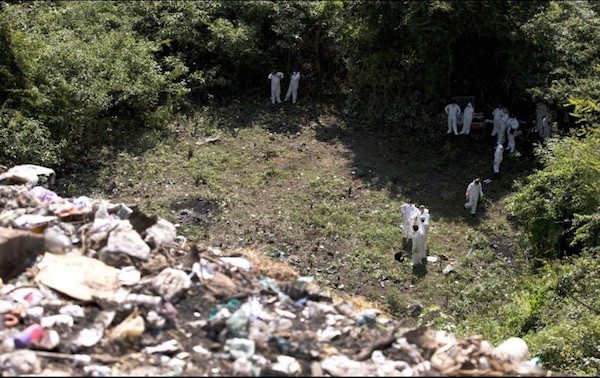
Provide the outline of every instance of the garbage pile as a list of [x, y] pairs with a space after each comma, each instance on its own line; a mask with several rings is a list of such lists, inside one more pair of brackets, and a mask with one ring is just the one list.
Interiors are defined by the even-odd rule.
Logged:
[[136, 206], [86, 197], [62, 198], [50, 189], [55, 173], [44, 167], [28, 165], [14, 167], [0, 174], [0, 314], [4, 318], [0, 325], [0, 371], [2, 375], [103, 376], [135, 375], [144, 376], [407, 376], [551, 375], [535, 358], [530, 359], [527, 344], [519, 338], [510, 338], [496, 348], [478, 336], [460, 340], [451, 334], [422, 327], [406, 328], [401, 320], [388, 317], [376, 309], [357, 310], [351, 303], [326, 296], [310, 277], [289, 276], [285, 279], [260, 275], [247, 256], [237, 251], [225, 251], [188, 242], [168, 220], [141, 213]]

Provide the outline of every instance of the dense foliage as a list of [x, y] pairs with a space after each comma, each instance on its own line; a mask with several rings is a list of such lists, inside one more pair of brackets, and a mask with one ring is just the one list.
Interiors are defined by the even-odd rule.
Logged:
[[[520, 329], [555, 367], [574, 366], [581, 358], [590, 364], [583, 372], [597, 372], [598, 351], [582, 340], [598, 340], [598, 324], [587, 311], [548, 302], [539, 290], [558, 296], [575, 295], [589, 274], [580, 266], [597, 260], [600, 224], [600, 6], [595, 1], [430, 1], [164, 1], [108, 2], [70, 1], [0, 3], [0, 164], [36, 163], [56, 168], [95, 154], [96, 149], [127, 145], [127, 140], [164, 127], [173, 117], [199, 105], [239, 97], [268, 98], [267, 73], [276, 68], [288, 76], [294, 68], [302, 71], [302, 99], [334, 100], [345, 106], [345, 113], [366, 128], [387, 128], [408, 135], [438, 133], [439, 116], [449, 96], [474, 95], [476, 111], [489, 114], [498, 101], [517, 111], [532, 112], [534, 102], [541, 100], [552, 106], [556, 130], [562, 131], [535, 150], [542, 169], [521, 180], [507, 208], [522, 232], [521, 249], [535, 260], [538, 273], [515, 294], [514, 303], [501, 308], [512, 321], [487, 332], [505, 335]], [[592, 328], [555, 323], [539, 314], [552, 311], [564, 312], [564, 316], [586, 321]], [[588, 302], [599, 302], [597, 285], [584, 293]], [[539, 288], [555, 269], [560, 271], [543, 290]], [[518, 316], [523, 300], [529, 310]], [[570, 345], [556, 346], [557, 337]], [[545, 342], [556, 349], [538, 347]]]
[[551, 141], [546, 147], [536, 150], [545, 167], [531, 176], [527, 182], [513, 197], [509, 209], [524, 232], [527, 247], [531, 248], [534, 256], [546, 258], [551, 258], [578, 253], [583, 249], [592, 249], [598, 246], [600, 231], [598, 217], [600, 206], [600, 128], [592, 128], [579, 135]]

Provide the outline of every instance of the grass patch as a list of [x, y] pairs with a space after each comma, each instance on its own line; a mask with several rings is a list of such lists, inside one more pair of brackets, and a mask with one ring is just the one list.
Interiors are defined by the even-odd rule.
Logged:
[[[560, 297], [559, 288], [567, 282], [581, 284], [579, 299], [588, 303], [600, 303], [597, 290], [600, 285], [591, 273], [598, 271], [597, 258], [578, 260], [579, 268], [556, 265], [533, 275], [516, 241], [518, 234], [505, 216], [504, 197], [512, 192], [513, 179], [528, 172], [528, 161], [510, 162], [513, 171], [485, 188], [479, 217], [473, 220], [463, 207], [465, 188], [474, 175], [485, 178], [491, 168], [492, 149], [478, 147], [488, 136], [474, 136], [471, 148], [444, 136], [428, 141], [430, 148], [441, 153], [423, 153], [422, 145], [355, 127], [333, 110], [319, 104], [301, 104], [293, 109], [238, 103], [221, 108], [202, 108], [171, 123], [167, 133], [157, 140], [156, 132], [128, 150], [100, 152], [104, 164], [64, 186], [71, 194], [91, 193], [119, 202], [138, 203], [142, 210], [180, 224], [179, 232], [190, 240], [233, 250], [244, 250], [258, 271], [288, 279], [298, 275], [312, 275], [323, 290], [350, 300], [358, 308], [378, 308], [395, 316], [411, 317], [413, 322], [456, 332], [460, 336], [479, 334], [494, 343], [519, 334], [530, 344], [530, 349], [546, 363], [565, 372], [598, 374], [598, 322], [591, 311], [577, 307], [571, 299]], [[400, 205], [409, 197], [430, 207], [432, 219], [428, 242], [429, 254], [439, 259], [416, 270], [410, 264], [410, 249], [402, 243]], [[409, 307], [419, 301], [424, 307], [419, 317], [409, 314]], [[359, 167], [372, 172], [358, 178], [349, 167]], [[461, 165], [463, 149], [469, 148], [470, 166]], [[443, 274], [442, 269], [451, 263], [455, 272]], [[204, 144], [206, 137], [218, 136], [219, 140]]]

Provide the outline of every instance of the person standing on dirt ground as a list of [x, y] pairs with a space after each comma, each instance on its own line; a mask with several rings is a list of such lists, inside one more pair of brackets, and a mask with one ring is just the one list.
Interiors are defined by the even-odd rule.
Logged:
[[455, 135], [458, 135], [457, 126], [457, 118], [461, 113], [460, 106], [453, 99], [444, 109], [448, 117], [448, 127], [447, 134], [454, 132]]
[[429, 210], [422, 203], [417, 209], [417, 212], [412, 215], [410, 222], [411, 227], [414, 229], [414, 226], [425, 227], [423, 231], [426, 236], [429, 229], [429, 225], [430, 217]]
[[550, 137], [551, 136], [551, 132], [550, 115], [548, 114], [541, 118], [543, 119], [542, 120], [539, 134], [542, 140]]
[[281, 85], [280, 81], [284, 78], [284, 74], [282, 72], [278, 72], [274, 69], [268, 76], [268, 78], [271, 82], [271, 101], [274, 105], [276, 100], [278, 104], [282, 102], [280, 98], [281, 90]]
[[412, 259], [411, 263], [413, 266], [422, 263], [422, 260], [426, 258], [426, 246], [427, 232], [424, 226], [416, 224], [412, 226], [413, 231], [412, 244], [411, 255], [412, 253]]
[[403, 203], [400, 207], [400, 211], [402, 216], [403, 242], [406, 238], [407, 240], [412, 238], [412, 232], [411, 221], [413, 218], [419, 211], [414, 204], [412, 199], [408, 199], [406, 203]]
[[420, 227], [423, 227], [426, 238], [427, 238], [429, 229], [429, 218], [425, 216], [421, 215], [419, 218], [419, 223]]
[[535, 131], [537, 131], [540, 137], [542, 137], [543, 123], [543, 118], [547, 116], [549, 114], [547, 105], [543, 102], [540, 101], [536, 103], [536, 112]]
[[473, 120], [474, 108], [470, 102], [469, 102], [465, 108], [463, 114], [463, 123], [462, 128], [460, 134], [468, 135], [470, 132], [471, 125]]
[[290, 81], [288, 89], [284, 99], [284, 101], [288, 101], [291, 95], [293, 104], [296, 104], [297, 98], [297, 94], [299, 85], [299, 81], [301, 76], [299, 71], [295, 70], [294, 70], [290, 78]]
[[419, 225], [419, 221], [420, 217], [424, 217], [426, 222], [429, 223], [430, 216], [429, 211], [430, 210], [425, 207], [426, 206], [422, 204], [418, 206], [418, 211], [417, 213], [413, 215], [412, 222], [413, 225]]
[[516, 142], [515, 140], [519, 126], [519, 122], [514, 114], [511, 114], [509, 119], [507, 123], [507, 138], [508, 144], [506, 150], [507, 150], [511, 153], [514, 153], [516, 148]]
[[472, 216], [475, 218], [476, 214], [478, 199], [483, 198], [483, 194], [481, 182], [479, 178], [477, 178], [469, 184], [466, 190], [465, 196], [467, 201], [464, 205], [465, 209], [470, 209]]
[[503, 158], [503, 154], [504, 148], [502, 144], [497, 144], [495, 151], [494, 156], [493, 170], [495, 175], [498, 176], [500, 172], [500, 163], [502, 162]]

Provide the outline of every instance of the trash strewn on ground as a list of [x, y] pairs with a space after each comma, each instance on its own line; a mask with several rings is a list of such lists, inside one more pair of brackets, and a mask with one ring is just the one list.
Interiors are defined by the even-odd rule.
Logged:
[[64, 198], [38, 183], [43, 180], [34, 176], [54, 177], [54, 171], [26, 164], [8, 170], [0, 189], [0, 261], [2, 265], [0, 289], [0, 340], [0, 371], [2, 376], [41, 375], [116, 376], [120, 375], [211, 376], [481, 376], [523, 375], [549, 376], [521, 338], [510, 338], [496, 348], [479, 336], [459, 340], [452, 334], [423, 327], [414, 328], [404, 327], [402, 319], [388, 318], [377, 309], [357, 310], [351, 303], [327, 296], [310, 277], [274, 278], [258, 274], [249, 259], [239, 251], [225, 251], [185, 241], [173, 224], [162, 218], [143, 214], [133, 205], [86, 197]]

